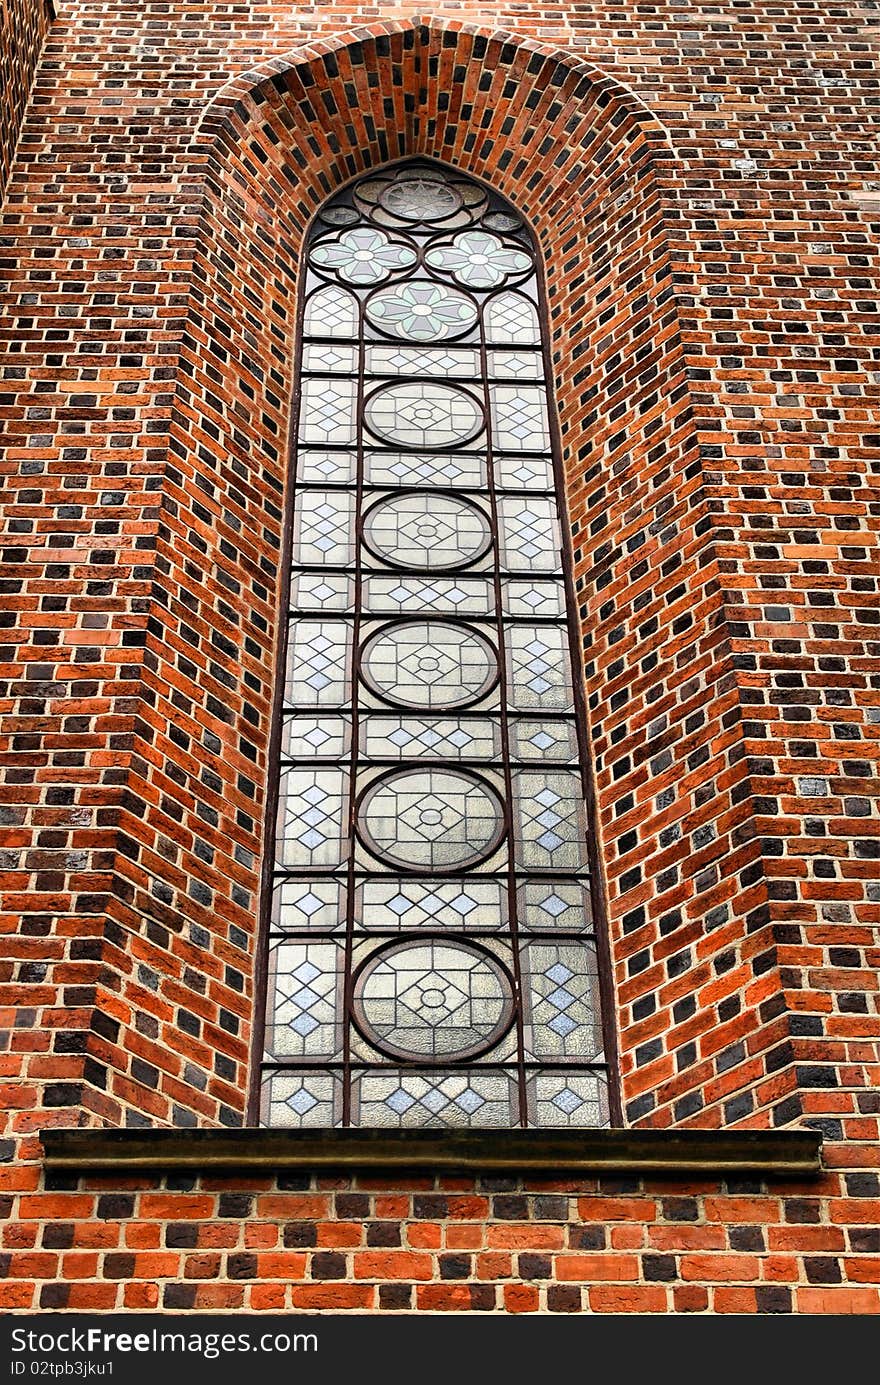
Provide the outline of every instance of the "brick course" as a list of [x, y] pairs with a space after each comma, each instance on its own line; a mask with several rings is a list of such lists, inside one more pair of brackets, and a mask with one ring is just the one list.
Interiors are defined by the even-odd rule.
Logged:
[[[25, 1140], [7, 1190], [25, 1195], [6, 1226], [8, 1307], [71, 1306], [446, 1308], [517, 1311], [876, 1311], [876, 1252], [843, 1175], [877, 1191], [877, 843], [870, 768], [876, 757], [876, 542], [866, 478], [877, 444], [870, 371], [877, 298], [869, 103], [878, 81], [871, 9], [789, 4], [668, 7], [448, 6], [426, 21], [398, 9], [253, 5], [64, 6], [45, 43], [7, 187], [4, 213], [6, 492], [2, 709], [8, 746], [4, 790], [2, 998], [11, 1036], [2, 1061], [11, 1136]], [[33, 1132], [47, 1124], [241, 1123], [245, 1113], [284, 506], [298, 248], [310, 214], [336, 185], [367, 167], [416, 151], [448, 160], [491, 182], [529, 216], [545, 255], [560, 429], [580, 612], [625, 1118], [630, 1124], [817, 1125], [830, 1141], [826, 1180], [780, 1196], [746, 1188], [559, 1190], [566, 1210], [535, 1214], [544, 1192], [455, 1189], [483, 1211], [420, 1219], [414, 1204], [447, 1188], [372, 1190], [360, 1214], [337, 1212], [344, 1188], [278, 1192], [273, 1211], [216, 1208], [213, 1184], [200, 1197], [194, 1246], [169, 1246], [165, 1232], [189, 1219], [138, 1183], [110, 1246], [95, 1194], [38, 1193]], [[10, 130], [20, 118], [38, 44], [34, 37], [15, 83]], [[35, 1211], [51, 1237], [70, 1224], [72, 1248], [45, 1244]], [[313, 1224], [314, 1245], [287, 1243], [287, 1228]], [[45, 12], [37, 2], [21, 11], [34, 36]], [[815, 1208], [817, 1222], [786, 1215], [788, 1205]], [[577, 1244], [603, 1221], [607, 1244]], [[694, 1216], [664, 1218], [666, 1199]]]

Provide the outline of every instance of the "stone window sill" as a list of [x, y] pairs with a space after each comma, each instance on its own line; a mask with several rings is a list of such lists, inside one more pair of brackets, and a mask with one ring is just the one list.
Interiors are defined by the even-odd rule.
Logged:
[[391, 1131], [368, 1129], [292, 1130], [251, 1128], [145, 1129], [47, 1129], [41, 1134], [47, 1168], [59, 1170], [136, 1169], [171, 1170], [277, 1170], [293, 1168], [318, 1171], [351, 1169], [504, 1172], [510, 1174], [702, 1175], [757, 1174], [766, 1177], [809, 1177], [822, 1173], [820, 1134], [803, 1130], [768, 1131], [634, 1130], [450, 1130], [412, 1129]]

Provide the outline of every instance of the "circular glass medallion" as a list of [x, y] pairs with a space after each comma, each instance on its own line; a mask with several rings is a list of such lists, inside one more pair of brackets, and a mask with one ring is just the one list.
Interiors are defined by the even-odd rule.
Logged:
[[443, 872], [472, 866], [489, 856], [499, 843], [504, 831], [503, 807], [495, 792], [485, 781], [464, 772], [437, 768], [396, 771], [377, 780], [365, 793], [358, 810], [358, 829], [365, 843], [376, 856], [395, 867]]
[[355, 1016], [363, 1035], [381, 1051], [391, 1056], [418, 1062], [448, 1061], [468, 1058], [489, 1048], [501, 1038], [512, 1021], [514, 1011], [513, 990], [509, 974], [491, 954], [468, 944], [427, 939], [393, 944], [375, 953], [359, 972], [354, 991]]
[[430, 282], [413, 281], [402, 285], [382, 289], [371, 295], [366, 305], [366, 315], [372, 326], [385, 335], [420, 342], [439, 342], [461, 336], [473, 327], [477, 317], [477, 308], [470, 298], [449, 286]]
[[403, 706], [429, 710], [455, 708], [477, 700], [489, 690], [496, 678], [498, 660], [488, 641], [474, 630], [446, 622], [405, 621], [386, 626], [368, 640], [362, 652], [361, 671], [365, 682], [382, 698]]
[[481, 431], [483, 424], [481, 409], [471, 395], [453, 387], [431, 381], [412, 381], [381, 387], [370, 396], [365, 407], [365, 419], [368, 427], [377, 437], [410, 450], [433, 450], [466, 443]]
[[439, 492], [406, 492], [380, 501], [365, 514], [363, 534], [365, 544], [375, 556], [395, 567], [443, 571], [469, 565], [478, 559], [489, 547], [491, 536], [488, 520], [481, 510], [464, 499]]
[[438, 180], [425, 177], [411, 177], [394, 182], [382, 192], [379, 199], [382, 206], [394, 215], [411, 222], [432, 221], [445, 218], [455, 213], [461, 205], [461, 200], [452, 188]]

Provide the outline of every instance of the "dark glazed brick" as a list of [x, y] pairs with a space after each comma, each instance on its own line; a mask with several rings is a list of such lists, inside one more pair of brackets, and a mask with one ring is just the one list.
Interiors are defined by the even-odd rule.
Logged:
[[338, 1280], [345, 1279], [347, 1274], [346, 1255], [334, 1252], [316, 1252], [311, 1255], [310, 1270], [311, 1278], [318, 1280]]
[[665, 1282], [675, 1280], [678, 1276], [676, 1256], [659, 1254], [655, 1255], [645, 1253], [642, 1257], [642, 1264], [644, 1277], [647, 1282]]
[[167, 1309], [178, 1309], [185, 1310], [192, 1309], [195, 1303], [196, 1289], [195, 1285], [167, 1283], [162, 1287], [162, 1306]]
[[317, 1228], [314, 1223], [304, 1222], [287, 1223], [283, 1229], [283, 1243], [286, 1248], [307, 1248], [314, 1247], [317, 1243]]
[[467, 1255], [445, 1254], [439, 1256], [438, 1262], [441, 1280], [460, 1280], [469, 1278], [472, 1273], [472, 1258]]
[[570, 1285], [550, 1285], [547, 1290], [547, 1306], [549, 1311], [569, 1313], [581, 1311], [581, 1290], [578, 1286]]
[[413, 1289], [411, 1285], [399, 1283], [388, 1283], [379, 1285], [379, 1308], [394, 1311], [407, 1310], [412, 1307]]
[[522, 1196], [497, 1196], [492, 1199], [492, 1215], [499, 1220], [524, 1220], [528, 1218], [529, 1212], [528, 1199]]
[[252, 1212], [252, 1199], [248, 1194], [224, 1193], [220, 1195], [218, 1207], [218, 1215], [222, 1218], [246, 1219]]
[[258, 1268], [257, 1255], [243, 1252], [228, 1254], [226, 1262], [226, 1273], [231, 1280], [247, 1280], [256, 1278], [258, 1274]]
[[375, 1222], [367, 1224], [367, 1235], [366, 1244], [370, 1247], [396, 1247], [401, 1245], [401, 1229], [399, 1223], [393, 1222]]
[[568, 1232], [568, 1244], [571, 1249], [588, 1251], [605, 1249], [607, 1244], [607, 1233], [604, 1227], [591, 1225], [589, 1226], [570, 1226]]
[[552, 1278], [552, 1262], [550, 1257], [528, 1253], [521, 1253], [517, 1259], [518, 1273], [523, 1280], [548, 1279]]
[[792, 1293], [789, 1288], [779, 1285], [758, 1285], [755, 1290], [756, 1296], [756, 1305], [758, 1313], [792, 1313]]

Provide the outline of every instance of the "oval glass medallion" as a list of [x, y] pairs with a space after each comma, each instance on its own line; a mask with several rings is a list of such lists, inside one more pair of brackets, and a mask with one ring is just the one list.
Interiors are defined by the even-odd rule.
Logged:
[[370, 395], [365, 406], [365, 420], [370, 431], [382, 440], [413, 450], [431, 450], [466, 444], [484, 428], [482, 411], [472, 396], [464, 390], [432, 381], [410, 381], [379, 388]]
[[488, 518], [474, 505], [458, 497], [436, 492], [407, 492], [400, 495], [379, 501], [365, 514], [363, 528], [364, 543], [375, 556], [396, 567], [440, 571], [470, 565], [486, 551], [492, 541]]
[[492, 787], [479, 777], [459, 771], [436, 768], [396, 771], [379, 778], [365, 793], [358, 808], [358, 829], [364, 842], [375, 855], [392, 866], [415, 870], [448, 871], [475, 865], [490, 855], [502, 840], [505, 824], [502, 804]]
[[492, 955], [467, 944], [426, 939], [396, 943], [377, 952], [363, 967], [354, 986], [354, 1010], [361, 1032], [377, 1048], [391, 1056], [417, 1062], [464, 1059], [486, 1050], [499, 1040], [512, 1022], [514, 1002], [511, 980], [505, 969]]
[[475, 630], [442, 621], [406, 621], [386, 626], [368, 640], [362, 652], [361, 675], [369, 687], [385, 700], [408, 707], [430, 710], [456, 708], [477, 700], [489, 690], [497, 677], [497, 657], [490, 644]]

